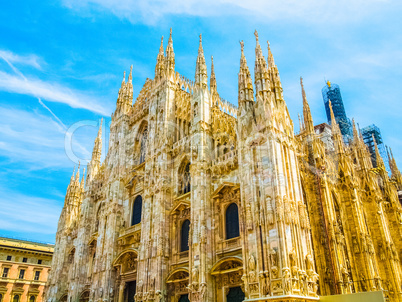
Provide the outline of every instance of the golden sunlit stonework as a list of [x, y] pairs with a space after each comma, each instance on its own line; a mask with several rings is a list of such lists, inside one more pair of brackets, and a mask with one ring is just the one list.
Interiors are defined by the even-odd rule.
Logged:
[[257, 42], [253, 84], [241, 41], [240, 70], [238, 74], [238, 109], [219, 97], [212, 59], [209, 88], [201, 35], [194, 83], [175, 72], [175, 58], [171, 33], [165, 51], [162, 40], [156, 63], [154, 80], [148, 78], [133, 105], [132, 69], [127, 80], [122, 82], [110, 128], [110, 145], [105, 161], [101, 163], [101, 126], [97, 138], [84, 185], [84, 177], [72, 176], [59, 222], [51, 275], [48, 282], [47, 301], [112, 301], [121, 302], [142, 301], [317, 301], [320, 296], [370, 291], [383, 291], [390, 301], [401, 301], [402, 211], [396, 188], [402, 184], [397, 164], [392, 160], [392, 180], [388, 176], [382, 162], [373, 170], [369, 153], [356, 129], [350, 145], [344, 145], [337, 123], [314, 125], [302, 82], [303, 116], [300, 133], [296, 135], [283, 96], [279, 73], [269, 46], [267, 61], [264, 56], [256, 33]]

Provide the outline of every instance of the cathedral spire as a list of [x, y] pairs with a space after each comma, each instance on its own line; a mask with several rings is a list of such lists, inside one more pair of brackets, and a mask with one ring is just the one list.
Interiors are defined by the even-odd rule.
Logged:
[[360, 141], [360, 137], [355, 123], [354, 119], [352, 119], [353, 135], [353, 141], [357, 146]]
[[96, 161], [94, 162], [100, 163], [102, 147], [102, 132], [103, 118], [102, 118], [99, 126], [97, 138], [96, 137], [92, 156], [92, 160], [90, 161]]
[[[396, 163], [396, 161], [393, 155], [392, 150], [390, 147], [389, 150], [390, 154], [388, 153], [389, 163], [389, 164], [391, 171], [391, 175], [393, 179], [396, 183], [398, 190], [401, 190], [402, 188], [402, 175]], [[387, 147], [387, 152], [388, 152], [388, 148]]]
[[199, 40], [199, 46], [197, 59], [196, 66], [195, 82], [196, 86], [207, 86], [207, 71], [204, 54], [203, 52], [202, 41], [202, 36], [200, 33]]
[[300, 113], [298, 113], [299, 127], [299, 131], [300, 133], [304, 131], [304, 127], [303, 123], [301, 119]]
[[303, 113], [305, 129], [308, 135], [314, 133], [314, 126], [310, 108], [307, 99], [306, 94], [304, 88], [303, 82], [303, 78], [301, 76], [300, 78], [300, 82], [302, 94], [303, 102]]
[[166, 50], [166, 69], [169, 74], [170, 74], [174, 73], [175, 65], [175, 54], [173, 48], [172, 32], [172, 28], [170, 28], [170, 33]]
[[128, 78], [128, 84], [132, 84], [132, 73], [133, 65], [131, 65], [130, 68], [130, 72]]
[[70, 179], [70, 184], [72, 184], [74, 182], [75, 178], [75, 168], [76, 168], [74, 164], [74, 169], [72, 175]]
[[126, 72], [127, 71], [124, 71], [123, 76], [122, 85], [125, 84]]
[[241, 48], [240, 69], [238, 75], [238, 83], [239, 95], [238, 97], [239, 107], [242, 102], [252, 102], [254, 101], [253, 96], [253, 86], [251, 76], [245, 55], [244, 54], [244, 42], [240, 41]]
[[377, 142], [375, 138], [374, 134], [372, 134], [372, 138], [374, 143], [375, 150], [375, 154], [376, 168], [380, 168], [380, 167], [385, 169], [385, 166], [382, 158], [378, 148]]
[[329, 104], [331, 119], [332, 133], [334, 142], [337, 147], [338, 154], [339, 153], [343, 153], [343, 141], [339, 126], [337, 122], [336, 121], [333, 110], [331, 101], [329, 99]]
[[254, 68], [255, 77], [256, 93], [258, 94], [259, 92], [268, 90], [269, 84], [268, 86], [269, 80], [267, 66], [266, 61], [263, 55], [260, 43], [259, 44], [259, 39], [257, 30], [255, 30], [254, 34], [256, 39], [256, 43], [255, 54], [256, 55], [255, 62], [255, 70]]
[[215, 73], [214, 68], [213, 56], [211, 56], [211, 68], [210, 85], [210, 89], [211, 95], [217, 93], [217, 86]]
[[102, 131], [103, 119], [102, 117], [98, 131], [98, 133], [94, 143], [94, 146], [91, 160], [88, 166], [88, 170], [87, 177], [89, 178], [93, 178], [96, 174], [99, 169], [100, 165], [102, 148]]
[[165, 59], [163, 43], [163, 35], [161, 38], [161, 43], [157, 57], [157, 61], [155, 69], [155, 78], [157, 78], [163, 76], [164, 71], [165, 67]]
[[83, 190], [85, 186], [85, 180], [84, 182], [85, 176], [85, 167], [83, 170], [83, 175], [81, 181], [81, 190]]
[[275, 65], [274, 58], [271, 51], [270, 46], [269, 40], [268, 42], [267, 40], [268, 50], [268, 59], [267, 57], [268, 64], [268, 68], [274, 67]]
[[75, 179], [75, 180], [78, 184], [80, 177], [80, 160], [78, 166], [78, 167]]

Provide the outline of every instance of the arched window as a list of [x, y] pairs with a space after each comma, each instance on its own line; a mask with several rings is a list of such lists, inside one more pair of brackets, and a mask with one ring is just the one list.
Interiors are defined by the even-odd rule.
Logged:
[[179, 194], [184, 194], [190, 192], [191, 188], [191, 183], [190, 166], [190, 162], [188, 162], [184, 165], [183, 163], [182, 165], [179, 174]]
[[232, 203], [227, 207], [226, 214], [226, 239], [229, 239], [234, 238], [239, 236], [239, 224], [238, 207], [236, 203]]
[[140, 195], [135, 198], [132, 209], [132, 218], [131, 225], [135, 225], [141, 222], [142, 206], [142, 198]]
[[36, 300], [34, 295], [31, 295], [29, 301], [30, 302], [35, 302], [35, 300]]
[[186, 251], [190, 250], [189, 249], [189, 248], [188, 242], [189, 238], [190, 222], [188, 219], [184, 221], [181, 228], [181, 241], [180, 250], [181, 252]]
[[144, 162], [145, 160], [147, 145], [147, 133], [148, 135], [147, 127], [145, 127], [142, 133], [140, 141], [140, 164]]
[[3, 294], [0, 293], [0, 302], [1, 302], [3, 298]]
[[19, 298], [20, 299], [19, 295], [15, 294], [17, 295], [14, 295], [13, 300], [13, 302], [19, 302]]

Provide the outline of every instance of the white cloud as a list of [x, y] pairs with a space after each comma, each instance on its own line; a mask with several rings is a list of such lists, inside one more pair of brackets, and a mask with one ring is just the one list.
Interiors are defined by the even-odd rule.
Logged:
[[90, 150], [93, 146], [93, 142], [96, 136], [96, 128], [88, 124], [89, 128], [84, 124], [80, 126], [81, 131], [72, 134], [72, 147], [75, 157], [71, 158], [67, 154], [64, 148], [66, 136], [66, 130], [51, 118], [38, 113], [2, 107], [0, 107], [0, 155], [5, 157], [23, 167], [27, 170], [34, 170], [48, 168], [64, 168], [72, 166], [72, 161], [77, 157], [84, 163], [90, 158], [91, 154]]
[[34, 197], [0, 188], [0, 221], [1, 229], [7, 231], [29, 233], [53, 234], [56, 232], [58, 219], [61, 211], [60, 201], [44, 198]]
[[109, 115], [111, 113], [107, 109], [100, 105], [98, 101], [81, 93], [55, 83], [46, 82], [39, 79], [28, 78], [26, 79], [1, 71], [0, 72], [0, 89], [8, 92], [29, 95], [41, 98], [48, 101], [62, 103], [66, 104], [73, 108], [79, 108], [88, 110], [105, 115]]
[[283, 20], [294, 21], [304, 21], [310, 23], [327, 23], [354, 22], [372, 13], [378, 12], [379, 9], [392, 5], [398, 5], [397, 1], [387, 0], [337, 0], [339, 1], [325, 0], [321, 1], [315, 0], [284, 0], [280, 1], [274, 0], [208, 0], [204, 1], [192, 0], [177, 0], [173, 1], [151, 0], [122, 0], [118, 1], [108, 0], [62, 0], [65, 6], [74, 9], [79, 9], [93, 7], [94, 4], [111, 12], [122, 18], [126, 18], [135, 23], [146, 23], [150, 24], [155, 23], [164, 16], [171, 15], [186, 15], [206, 17], [211, 16], [234, 15], [248, 15], [254, 18], [263, 18], [267, 21]]
[[8, 63], [15, 64], [28, 65], [41, 70], [41, 66], [39, 62], [40, 61], [39, 57], [33, 54], [28, 55], [24, 56], [16, 54], [6, 50], [0, 50], [0, 57]]

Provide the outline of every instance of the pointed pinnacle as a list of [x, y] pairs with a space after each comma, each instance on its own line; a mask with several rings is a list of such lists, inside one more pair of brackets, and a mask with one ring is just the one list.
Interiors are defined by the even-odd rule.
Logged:
[[388, 160], [390, 163], [391, 161], [391, 156], [390, 155], [388, 146], [387, 145], [385, 146], [386, 148]]
[[210, 87], [211, 93], [215, 93], [217, 89], [216, 78], [214, 70], [214, 67], [213, 56], [211, 56], [211, 70], [210, 83]]
[[275, 64], [274, 59], [270, 48], [270, 44], [268, 40], [267, 42], [268, 48], [268, 55], [267, 59], [268, 61], [268, 68], [270, 68], [274, 66], [275, 66]]
[[300, 113], [298, 113], [299, 127], [300, 132], [303, 131], [302, 123]]
[[71, 177], [71, 181], [74, 180], [75, 173], [75, 169], [76, 167], [74, 164], [74, 169]]
[[359, 140], [359, 136], [356, 126], [354, 119], [353, 117], [352, 121], [353, 129], [353, 136], [355, 141], [358, 141]]
[[162, 35], [161, 39], [161, 43], [159, 51], [160, 54], [163, 54], [164, 53], [163, 42], [164, 37]]
[[130, 66], [130, 71], [128, 79], [128, 83], [132, 83], [132, 73], [133, 65]]
[[126, 70], [125, 72], [124, 70], [122, 83], [125, 83], [126, 74]]
[[303, 79], [304, 78], [300, 77], [300, 82], [302, 93], [303, 102], [307, 102], [305, 90], [304, 91]]
[[333, 127], [335, 125], [333, 124], [337, 124], [336, 123], [335, 117], [333, 111], [332, 104], [331, 100], [329, 100], [329, 104], [331, 119], [331, 123]]
[[374, 133], [373, 135], [372, 133], [372, 138], [374, 143], [376, 158], [377, 167], [378, 167], [380, 163], [381, 165], [381, 161], [383, 165], [381, 154], [380, 156], [380, 154], [377, 143], [375, 139]]
[[198, 52], [201, 53], [203, 53], [202, 40], [202, 34], [200, 34], [199, 37], [199, 48]]
[[84, 185], [85, 173], [85, 167], [83, 170], [83, 176], [81, 180], [81, 186], [83, 189]]
[[259, 43], [259, 39], [257, 30], [255, 30], [254, 35], [255, 35], [257, 44]]
[[103, 116], [101, 119], [100, 125], [98, 131], [98, 136], [96, 137], [101, 138], [102, 132]]
[[75, 180], [78, 184], [79, 181], [80, 175], [80, 160], [79, 163], [76, 175]]
[[214, 73], [214, 67], [213, 56], [211, 56], [211, 74]]
[[[173, 44], [172, 33], [172, 28], [170, 28], [170, 32], [168, 42], [168, 48], [173, 48]], [[163, 37], [162, 38], [163, 40]]]

